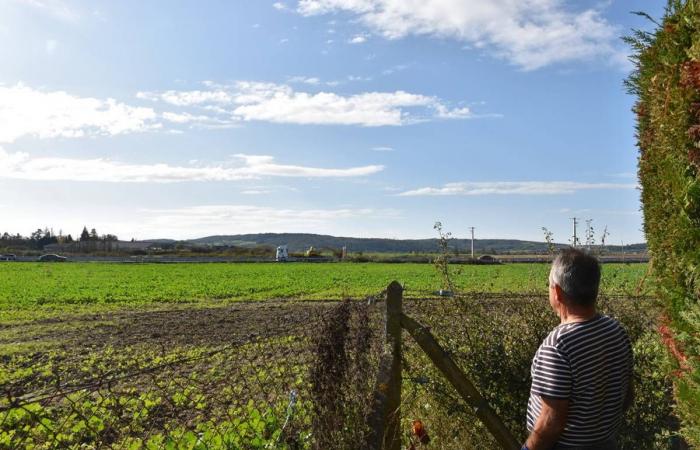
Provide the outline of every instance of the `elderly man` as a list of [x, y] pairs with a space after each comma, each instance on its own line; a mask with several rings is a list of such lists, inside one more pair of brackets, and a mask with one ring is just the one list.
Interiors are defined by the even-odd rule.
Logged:
[[616, 434], [624, 413], [632, 402], [632, 351], [628, 335], [615, 319], [596, 313], [596, 302], [600, 278], [600, 265], [594, 257], [580, 250], [569, 248], [559, 253], [553, 262], [549, 278], [549, 303], [562, 322], [545, 339], [534, 356], [531, 368], [532, 382], [527, 413], [527, 427], [530, 433], [522, 449], [533, 450], [571, 449], [600, 450], [617, 449]]

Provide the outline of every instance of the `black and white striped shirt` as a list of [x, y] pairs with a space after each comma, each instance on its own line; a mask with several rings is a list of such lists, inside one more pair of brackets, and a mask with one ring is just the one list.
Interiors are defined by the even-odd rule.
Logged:
[[556, 399], [569, 399], [569, 409], [566, 427], [559, 440], [559, 444], [574, 446], [588, 445], [614, 437], [623, 417], [623, 406], [632, 372], [632, 352], [628, 335], [616, 320], [603, 315], [598, 315], [588, 321], [558, 325], [545, 339], [534, 356], [531, 368], [532, 383], [527, 413], [527, 428], [531, 432], [541, 411], [541, 397]]

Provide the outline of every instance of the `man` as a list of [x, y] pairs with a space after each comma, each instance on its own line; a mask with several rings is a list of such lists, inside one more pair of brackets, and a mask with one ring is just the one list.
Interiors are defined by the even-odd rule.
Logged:
[[599, 450], [617, 449], [616, 435], [624, 413], [632, 402], [632, 351], [628, 335], [616, 320], [596, 312], [596, 302], [600, 278], [600, 265], [594, 257], [580, 250], [569, 248], [559, 253], [553, 262], [549, 278], [549, 303], [562, 322], [545, 339], [534, 356], [531, 368], [532, 382], [527, 414], [527, 427], [530, 434], [522, 449], [533, 450], [572, 449]]

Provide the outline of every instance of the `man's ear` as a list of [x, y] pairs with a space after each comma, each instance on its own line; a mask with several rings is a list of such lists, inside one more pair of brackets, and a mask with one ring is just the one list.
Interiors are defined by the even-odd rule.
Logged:
[[562, 289], [558, 284], [554, 284], [554, 297], [556, 302], [562, 304], [566, 303], [565, 302], [564, 293]]

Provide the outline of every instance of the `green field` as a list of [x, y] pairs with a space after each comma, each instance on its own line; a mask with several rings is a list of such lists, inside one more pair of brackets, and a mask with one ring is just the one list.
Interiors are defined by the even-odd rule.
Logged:
[[[143, 264], [67, 263], [63, 264], [9, 263], [0, 265], [0, 448], [67, 449], [184, 449], [355, 448], [363, 435], [368, 396], [372, 396], [383, 335], [382, 303], [336, 301], [345, 298], [377, 297], [392, 279], [404, 284], [405, 310], [433, 330], [519, 437], [523, 437], [522, 421], [528, 389], [530, 358], [556, 319], [545, 299], [548, 264], [461, 265], [449, 267], [455, 291], [466, 295], [450, 299], [435, 299], [435, 292], [444, 286], [441, 275], [431, 264], [289, 263]], [[662, 440], [671, 406], [665, 393], [671, 388], [659, 369], [665, 363], [659, 342], [651, 325], [657, 311], [644, 281], [648, 266], [644, 264], [604, 264], [602, 292], [613, 296], [601, 301], [601, 309], [620, 318], [631, 332], [639, 381], [638, 404], [627, 422], [623, 448], [639, 448], [639, 443]], [[406, 420], [419, 416], [428, 426], [438, 448], [480, 448], [488, 437], [471, 412], [463, 408], [408, 340], [403, 364]], [[334, 364], [347, 351], [345, 374], [339, 379]], [[323, 421], [340, 414], [353, 428]], [[475, 343], [468, 339], [469, 330], [481, 337]]]
[[[34, 309], [38, 306], [72, 308], [78, 305], [139, 305], [168, 302], [218, 302], [285, 298], [306, 299], [340, 299], [346, 297], [358, 298], [379, 293], [393, 279], [405, 285], [405, 296], [415, 298], [433, 296], [435, 291], [442, 287], [441, 279], [434, 267], [428, 264], [366, 264], [344, 263], [323, 264], [315, 263], [267, 264], [242, 263], [232, 264], [133, 264], [83, 263], [55, 264], [25, 263], [8, 263], [0, 266], [0, 311]], [[509, 265], [466, 265], [453, 267], [453, 282], [459, 292], [546, 292], [546, 284], [549, 267], [545, 264], [513, 264]], [[647, 270], [647, 264], [609, 264], [604, 266], [603, 291], [612, 294], [625, 294], [636, 293]]]

